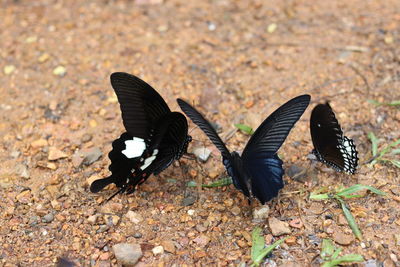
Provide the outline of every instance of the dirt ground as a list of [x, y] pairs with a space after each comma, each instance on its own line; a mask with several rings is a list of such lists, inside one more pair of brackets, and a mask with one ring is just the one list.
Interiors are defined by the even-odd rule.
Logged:
[[[268, 243], [281, 238], [272, 236], [267, 220], [255, 221], [251, 211], [262, 206], [255, 202], [250, 206], [240, 192], [231, 186], [199, 190], [185, 186], [191, 180], [208, 183], [226, 175], [218, 153], [202, 132], [189, 123], [194, 140], [188, 150], [205, 145], [212, 150], [212, 157], [205, 163], [183, 158], [180, 163], [190, 176], [185, 178], [176, 163], [157, 177], [152, 177], [131, 196], [119, 195], [107, 204], [101, 203], [117, 190], [111, 186], [97, 195], [88, 191], [88, 182], [108, 175], [108, 154], [112, 142], [124, 131], [121, 121], [119, 107], [109, 82], [109, 75], [118, 70], [137, 75], [155, 87], [173, 110], [180, 110], [174, 99], [181, 97], [193, 102], [211, 120], [220, 124], [224, 138], [233, 133], [227, 142], [230, 149], [241, 151], [248, 139], [243, 133], [233, 131], [235, 122], [245, 123], [255, 127], [276, 108], [291, 98], [304, 93], [312, 94], [312, 102], [280, 150], [286, 170], [294, 164], [306, 169], [311, 165], [307, 157], [312, 149], [309, 128], [310, 111], [315, 104], [329, 100], [346, 135], [354, 139], [358, 149], [361, 165], [356, 174], [351, 176], [334, 172], [318, 163], [314, 174], [298, 181], [284, 175], [285, 187], [278, 198], [268, 204], [271, 208], [269, 216], [285, 222], [302, 222], [290, 228], [290, 238], [265, 262], [266, 266], [318, 266], [321, 262], [319, 255], [322, 238], [331, 238], [347, 253], [359, 253], [374, 266], [400, 266], [400, 225], [399, 202], [400, 196], [399, 169], [381, 163], [371, 167], [362, 163], [371, 158], [371, 146], [366, 134], [373, 131], [385, 145], [400, 137], [400, 112], [397, 108], [373, 105], [366, 100], [391, 101], [400, 98], [400, 0], [348, 1], [230, 1], [224, 0], [190, 1], [176, 0], [54, 1], [2, 0], [0, 10], [0, 100], [0, 211], [0, 260], [4, 266], [53, 266], [59, 256], [67, 257], [80, 266], [117, 266], [112, 249], [114, 244], [126, 242], [140, 244], [143, 252], [139, 265], [229, 265], [250, 264], [251, 232], [256, 225], [261, 227]], [[387, 193], [385, 197], [369, 195], [348, 202], [364, 236], [362, 241], [355, 240], [336, 203], [309, 200], [309, 193], [323, 187], [351, 186], [357, 183], [371, 185]], [[154, 255], [152, 248], [162, 245], [165, 252]], [[94, 157], [82, 165], [81, 154]], [[130, 219], [127, 211], [134, 211], [137, 220]], [[195, 198], [193, 205], [183, 203]]]

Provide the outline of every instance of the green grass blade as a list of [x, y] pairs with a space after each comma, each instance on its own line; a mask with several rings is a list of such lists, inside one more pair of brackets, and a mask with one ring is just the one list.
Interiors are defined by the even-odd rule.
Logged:
[[261, 262], [262, 258], [260, 259], [259, 260], [260, 254], [265, 245], [265, 241], [263, 236], [261, 236], [262, 229], [259, 227], [255, 227], [252, 232], [252, 241], [251, 254], [251, 258], [256, 266], [258, 266]]
[[390, 160], [391, 163], [395, 166], [399, 168], [400, 168], [400, 161], [394, 160]]
[[371, 186], [359, 184], [356, 184], [341, 191], [335, 194], [338, 196], [347, 198], [354, 197], [352, 194], [361, 190], [365, 190], [363, 189], [369, 190], [374, 193], [380, 195], [385, 195], [385, 193]]
[[392, 106], [400, 106], [400, 100], [395, 100], [397, 101], [393, 101], [389, 103], [387, 103], [387, 105]]
[[374, 158], [377, 154], [378, 150], [378, 145], [379, 141], [378, 139], [373, 132], [371, 132], [368, 134], [368, 138], [370, 139], [372, 146], [372, 155]]
[[349, 225], [357, 239], [362, 240], [362, 234], [351, 212], [347, 207], [346, 203], [339, 197], [335, 198], [340, 202], [342, 210]]
[[252, 128], [250, 126], [242, 124], [234, 124], [234, 126], [245, 133], [249, 135], [252, 135], [254, 132]]
[[324, 261], [329, 260], [335, 251], [335, 248], [333, 243], [332, 240], [328, 239], [323, 239], [322, 244], [321, 251], [320, 255], [321, 257]]
[[398, 149], [393, 149], [391, 152], [391, 154], [397, 155], [395, 154], [400, 154], [400, 148]]
[[322, 200], [329, 199], [330, 197], [330, 195], [326, 193], [324, 194], [316, 194], [312, 192], [311, 191], [310, 196], [309, 198], [315, 200]]
[[348, 254], [331, 261], [323, 263], [321, 267], [332, 267], [337, 266], [344, 263], [363, 262], [364, 260], [364, 259], [361, 255], [357, 254]]
[[215, 181], [209, 184], [203, 184], [202, 187], [209, 188], [216, 187], [227, 186], [233, 183], [232, 179], [231, 177], [227, 177]]
[[380, 102], [372, 99], [370, 99], [366, 101], [374, 105], [378, 106], [382, 105]]
[[[233, 183], [232, 179], [231, 177], [227, 177], [215, 181], [209, 184], [202, 184], [202, 187], [205, 188], [209, 188], [218, 187], [227, 186]], [[195, 187], [197, 186], [197, 182], [195, 181], [189, 181], [187, 184], [188, 187]]]
[[288, 237], [285, 237], [275, 242], [271, 245], [265, 248], [261, 251], [260, 252], [258, 256], [254, 261], [258, 267], [257, 263], [258, 264], [260, 264], [265, 257], [269, 254], [278, 246], [285, 241]]
[[333, 253], [331, 258], [333, 259], [333, 260], [337, 258], [343, 249], [341, 248], [337, 248], [334, 253]]

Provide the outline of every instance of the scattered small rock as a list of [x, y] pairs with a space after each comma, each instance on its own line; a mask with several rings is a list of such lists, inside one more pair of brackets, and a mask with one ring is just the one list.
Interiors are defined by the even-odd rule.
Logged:
[[241, 212], [241, 209], [237, 206], [233, 206], [235, 207], [231, 208], [230, 212], [231, 210], [231, 212], [234, 216], [238, 216]]
[[203, 247], [204, 247], [209, 243], [210, 239], [209, 237], [203, 234], [200, 235], [193, 240], [198, 246]]
[[289, 223], [290, 226], [294, 228], [301, 229], [303, 226], [303, 224], [300, 218], [296, 218], [296, 219], [291, 220]]
[[185, 197], [182, 201], [182, 206], [190, 206], [194, 204], [196, 200], [196, 198], [194, 196], [190, 195], [191, 196]]
[[143, 217], [139, 214], [133, 211], [128, 211], [125, 216], [133, 223], [137, 224], [143, 221]]
[[31, 147], [33, 148], [37, 148], [44, 147], [48, 145], [48, 143], [46, 139], [40, 139], [36, 140], [31, 143]]
[[137, 238], [137, 239], [142, 237], [142, 234], [140, 233], [136, 233], [132, 236], [135, 238]]
[[164, 249], [163, 246], [157, 246], [153, 248], [152, 251], [154, 255], [164, 254], [162, 253], [164, 253]]
[[306, 169], [305, 169], [293, 164], [287, 169], [287, 173], [289, 177], [296, 181], [304, 183], [307, 179], [308, 177]]
[[6, 65], [3, 70], [4, 72], [4, 74], [8, 75], [12, 73], [16, 70], [16, 67], [13, 65]]
[[258, 208], [255, 208], [253, 211], [253, 219], [259, 221], [261, 221], [268, 218], [269, 213], [270, 209], [269, 206], [265, 205], [262, 206]]
[[77, 168], [82, 166], [83, 165], [87, 165], [87, 166], [92, 164], [99, 159], [102, 155], [102, 151], [97, 147], [92, 147], [94, 148], [85, 149], [78, 151], [76, 151], [72, 157], [72, 162], [74, 167]]
[[379, 267], [383, 266], [383, 263], [373, 259], [369, 259], [371, 260], [365, 261], [363, 266], [366, 267]]
[[23, 164], [18, 164], [15, 166], [15, 170], [16, 174], [20, 176], [21, 178], [28, 179], [30, 178], [30, 174], [27, 166]]
[[50, 147], [49, 150], [48, 156], [48, 160], [56, 160], [68, 157], [69, 156], [65, 153], [61, 151], [55, 147]]
[[165, 240], [161, 242], [161, 244], [165, 251], [166, 251], [170, 253], [175, 253], [176, 250], [174, 242], [170, 240]]
[[44, 217], [43, 215], [42, 221], [46, 223], [49, 223], [53, 221], [54, 219], [54, 215], [51, 213], [46, 214]]
[[66, 68], [63, 66], [58, 66], [53, 70], [53, 74], [61, 77], [65, 75], [66, 73]]
[[285, 241], [285, 243], [289, 245], [289, 246], [297, 244], [296, 243], [297, 239], [295, 236], [292, 236], [288, 237]]
[[341, 245], [350, 245], [354, 240], [354, 236], [351, 234], [344, 234], [343, 232], [339, 231], [334, 231], [333, 235], [332, 236], [334, 241], [337, 243]]
[[87, 133], [86, 133], [82, 136], [81, 141], [84, 143], [86, 143], [92, 140], [92, 135]]
[[205, 162], [207, 161], [211, 153], [211, 150], [206, 147], [197, 147], [193, 149], [193, 154], [202, 161]]
[[112, 249], [118, 262], [122, 265], [133, 266], [137, 263], [142, 256], [142, 252], [141, 247], [139, 244], [124, 243], [121, 243], [114, 245]]
[[400, 246], [400, 234], [394, 234], [395, 244], [396, 246]]
[[291, 233], [291, 229], [289, 228], [289, 224], [286, 222], [281, 221], [274, 217], [272, 217], [268, 219], [268, 224], [270, 229], [273, 236], [278, 236]]

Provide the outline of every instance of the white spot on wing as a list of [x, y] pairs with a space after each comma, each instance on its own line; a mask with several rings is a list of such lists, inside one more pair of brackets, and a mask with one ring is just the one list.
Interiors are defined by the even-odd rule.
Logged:
[[150, 157], [145, 159], [144, 164], [139, 168], [142, 170], [146, 169], [154, 160], [156, 157], [157, 156], [152, 156]]
[[127, 158], [133, 158], [141, 156], [146, 148], [146, 145], [143, 139], [137, 137], [133, 137], [133, 139], [131, 140], [126, 140], [125, 143], [126, 147], [124, 151], [123, 149], [122, 152]]
[[151, 157], [150, 155], [150, 157], [145, 159], [144, 162], [144, 164], [139, 168], [142, 170], [146, 169], [155, 159], [157, 154], [158, 154], [159, 150], [155, 148], [153, 152]]

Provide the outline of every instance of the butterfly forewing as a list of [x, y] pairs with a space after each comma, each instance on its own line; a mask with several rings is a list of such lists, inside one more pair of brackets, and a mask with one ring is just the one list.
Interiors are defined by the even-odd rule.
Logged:
[[170, 112], [170, 110], [163, 99], [152, 87], [142, 80], [130, 74], [121, 72], [117, 72], [112, 74], [110, 78], [112, 86], [114, 89], [119, 101], [122, 114], [123, 123], [127, 131], [131, 136], [146, 139], [148, 138], [150, 134], [151, 126], [162, 116]]
[[248, 142], [242, 154], [242, 158], [251, 157], [251, 154], [260, 153], [264, 154], [266, 153], [271, 155], [275, 154], [285, 140], [288, 134], [298, 120], [304, 112], [310, 101], [310, 95], [302, 95], [288, 101], [272, 113], [257, 129]]
[[213, 143], [219, 150], [221, 153], [223, 157], [228, 158], [230, 157], [230, 153], [228, 149], [226, 147], [224, 143], [218, 135], [215, 130], [209, 122], [195, 109], [189, 104], [183, 100], [181, 99], [177, 99], [177, 101], [180, 107], [189, 118], [206, 134]]

